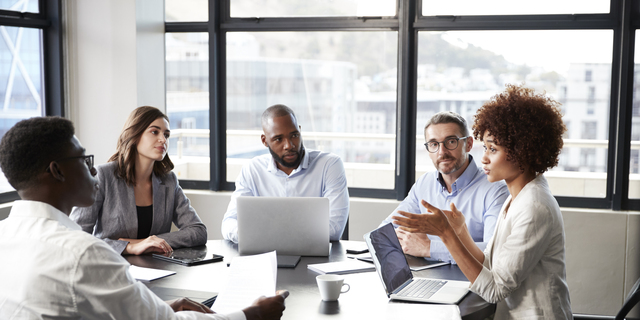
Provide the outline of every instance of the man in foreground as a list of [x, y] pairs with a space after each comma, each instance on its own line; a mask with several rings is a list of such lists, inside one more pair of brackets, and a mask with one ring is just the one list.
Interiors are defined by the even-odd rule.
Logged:
[[346, 177], [342, 160], [336, 155], [319, 151], [308, 151], [304, 148], [298, 123], [295, 115], [291, 109], [283, 105], [275, 105], [266, 109], [262, 116], [263, 133], [261, 139], [264, 146], [268, 148], [270, 154], [254, 157], [249, 164], [244, 165], [236, 181], [236, 189], [232, 195], [227, 211], [223, 219], [221, 227], [223, 238], [238, 243], [237, 212], [237, 198], [241, 196], [296, 197], [327, 197], [330, 202], [330, 241], [339, 241], [343, 233], [348, 218], [349, 208], [349, 200]]
[[[477, 246], [483, 251], [494, 232], [499, 211], [508, 195], [508, 191], [504, 182], [489, 183], [482, 169], [478, 167], [469, 153], [473, 146], [473, 137], [470, 136], [465, 119], [456, 113], [446, 111], [435, 114], [427, 123], [424, 130], [427, 151], [437, 171], [426, 173], [417, 180], [407, 196], [391, 215], [383, 221], [381, 225], [391, 222], [398, 210], [413, 213], [427, 213], [427, 209], [420, 202], [424, 200], [440, 208], [449, 208], [458, 215], [464, 215], [470, 233]], [[423, 234], [406, 232], [396, 229], [398, 237], [405, 253], [419, 257], [428, 257], [448, 262], [456, 263], [439, 237]]]
[[94, 202], [98, 185], [95, 179], [96, 170], [93, 166], [93, 155], [85, 155], [85, 150], [75, 136], [72, 123], [68, 120], [56, 117], [43, 117], [20, 121], [4, 135], [0, 144], [0, 166], [9, 182], [17, 191], [22, 200], [14, 203], [9, 217], [0, 222], [0, 256], [10, 258], [0, 265], [0, 319], [181, 319], [280, 319], [288, 292], [284, 291], [274, 297], [258, 299], [252, 306], [228, 315], [212, 314], [210, 308], [188, 299], [180, 299], [166, 303], [128, 273], [129, 263], [102, 241], [85, 232], [68, 217], [74, 206], [89, 206]]

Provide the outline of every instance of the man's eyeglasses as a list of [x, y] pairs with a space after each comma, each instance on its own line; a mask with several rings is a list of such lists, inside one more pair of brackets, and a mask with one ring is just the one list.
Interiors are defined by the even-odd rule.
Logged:
[[[53, 161], [59, 162], [73, 159], [82, 158], [89, 169], [90, 171], [94, 166], [94, 155], [83, 155], [79, 156], [76, 156], [68, 157], [56, 160]], [[49, 171], [49, 167], [46, 168], [47, 172]]]
[[448, 138], [441, 142], [435, 141], [430, 141], [424, 144], [428, 152], [433, 153], [437, 152], [441, 143], [444, 147], [449, 150], [455, 150], [458, 146], [459, 140], [465, 139], [471, 137], [469, 136], [465, 136], [467, 137], [455, 138]]

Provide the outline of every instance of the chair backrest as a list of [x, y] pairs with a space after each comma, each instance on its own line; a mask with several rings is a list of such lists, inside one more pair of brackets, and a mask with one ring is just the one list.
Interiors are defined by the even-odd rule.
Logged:
[[614, 320], [623, 320], [631, 310], [636, 305], [640, 302], [640, 279], [638, 279], [630, 291], [621, 309], [616, 316]]

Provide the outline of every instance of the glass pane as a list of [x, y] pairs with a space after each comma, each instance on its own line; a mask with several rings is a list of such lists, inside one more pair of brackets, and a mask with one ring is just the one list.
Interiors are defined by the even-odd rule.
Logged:
[[234, 181], [242, 165], [254, 156], [267, 153], [268, 149], [263, 146], [260, 139], [262, 132], [260, 116], [267, 107], [276, 104], [284, 104], [293, 109], [297, 116], [305, 147], [310, 150], [320, 150], [336, 154], [343, 159], [349, 187], [394, 189], [397, 39], [397, 32], [238, 32], [227, 34], [227, 181]]
[[179, 179], [200, 180], [209, 180], [209, 154], [209, 76], [208, 72], [209, 64], [208, 47], [209, 41], [207, 33], [166, 33], [166, 94], [167, 114], [170, 118], [171, 134], [168, 152], [175, 166], [174, 170]]
[[471, 0], [455, 0], [451, 1], [431, 0], [423, 0], [423, 10], [422, 15], [426, 16], [447, 15], [513, 15], [536, 14], [582, 14], [609, 13], [610, 9], [610, 0], [592, 0], [588, 1], [580, 0], [549, 0], [527, 1], [499, 0], [487, 0], [483, 1]]
[[[612, 43], [613, 31], [592, 30], [566, 31], [471, 31], [449, 32], [419, 32], [416, 167], [416, 178], [428, 171], [435, 169], [424, 147], [424, 124], [434, 113], [447, 110], [456, 112], [465, 117], [471, 130], [474, 115], [479, 107], [494, 95], [503, 91], [507, 83], [525, 84], [539, 92], [543, 92], [562, 103], [563, 118], [568, 129], [559, 165], [545, 174], [555, 196], [605, 197], [606, 188], [607, 148], [611, 78]], [[479, 166], [483, 148], [477, 141], [471, 153]]]
[[[20, 28], [0, 26], [0, 138], [17, 122], [24, 119], [44, 115], [44, 110], [42, 96], [42, 63], [41, 32], [37, 29]], [[0, 174], [0, 192], [14, 190], [9, 184], [3, 174]]]
[[630, 199], [640, 199], [640, 94], [640, 68], [638, 68], [638, 64], [640, 61], [640, 42], [638, 38], [638, 31], [636, 31], [635, 53], [634, 62], [635, 60], [632, 108], [631, 141], [630, 162], [629, 191], [628, 195]]
[[39, 0], [0, 0], [0, 10], [8, 10], [22, 12], [39, 13]]
[[342, 0], [338, 1], [316, 0], [230, 0], [230, 12], [232, 17], [288, 17], [311, 16], [396, 16], [396, 0]]
[[196, 21], [208, 21], [208, 0], [165, 0], [165, 21], [170, 22], [178, 22], [187, 21], [191, 22]]

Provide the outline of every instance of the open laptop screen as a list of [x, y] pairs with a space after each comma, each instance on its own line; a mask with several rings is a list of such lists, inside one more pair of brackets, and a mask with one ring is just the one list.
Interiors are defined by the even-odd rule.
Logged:
[[380, 267], [377, 270], [381, 277], [388, 295], [408, 280], [412, 278], [411, 271], [392, 224], [389, 223], [377, 229], [372, 231], [366, 236], [368, 241], [374, 249], [372, 253], [372, 259], [377, 260], [376, 265]]

